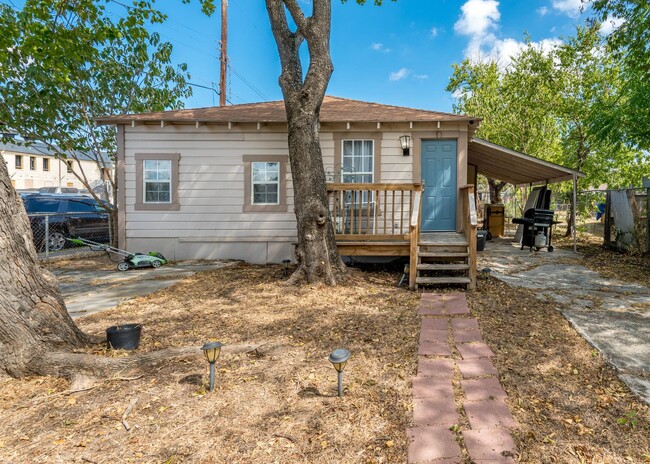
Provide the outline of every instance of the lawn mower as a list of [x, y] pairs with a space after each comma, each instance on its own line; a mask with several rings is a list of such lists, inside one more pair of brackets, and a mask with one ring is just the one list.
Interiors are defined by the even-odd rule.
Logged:
[[[77, 245], [87, 246], [93, 251], [106, 251], [112, 262], [117, 262], [117, 269], [120, 271], [126, 271], [130, 269], [149, 267], [157, 268], [168, 262], [159, 252], [148, 252], [147, 254], [139, 253], [132, 253], [111, 246], [76, 237], [78, 238], [68, 238], [69, 241]], [[124, 258], [120, 261], [114, 261], [111, 255], [116, 255]]]

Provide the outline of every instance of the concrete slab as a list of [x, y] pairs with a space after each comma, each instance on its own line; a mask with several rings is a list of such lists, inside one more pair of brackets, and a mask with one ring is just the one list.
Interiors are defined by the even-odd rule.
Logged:
[[[479, 253], [478, 268], [491, 267], [494, 277], [511, 285], [537, 290], [540, 298], [553, 300], [558, 304], [558, 308], [582, 336], [601, 352], [604, 357], [621, 373], [620, 377], [633, 391], [650, 404], [650, 319], [650, 289], [641, 285], [628, 283], [605, 277], [579, 264], [579, 256], [568, 250], [557, 249], [552, 253], [545, 251], [534, 253], [519, 250], [516, 244], [504, 239], [490, 241], [487, 252]], [[557, 262], [570, 260], [570, 264]]]
[[164, 266], [157, 269], [149, 268], [130, 270], [122, 273], [116, 270], [78, 271], [61, 270], [53, 269], [52, 271], [59, 281], [59, 286], [69, 313], [74, 318], [89, 315], [115, 306], [130, 299], [147, 295], [172, 285], [198, 272], [217, 269], [238, 264], [235, 262], [212, 261], [208, 262], [180, 262]]

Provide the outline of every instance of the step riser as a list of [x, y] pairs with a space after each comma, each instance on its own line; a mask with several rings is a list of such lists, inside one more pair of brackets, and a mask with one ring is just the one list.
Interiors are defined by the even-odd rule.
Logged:
[[460, 253], [467, 252], [467, 246], [426, 246], [420, 245], [419, 248], [421, 252], [434, 253], [446, 252], [447, 253], [451, 252], [454, 253]]

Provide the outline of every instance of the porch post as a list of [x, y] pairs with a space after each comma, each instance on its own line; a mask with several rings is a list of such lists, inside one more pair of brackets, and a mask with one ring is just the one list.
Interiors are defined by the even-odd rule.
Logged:
[[577, 176], [573, 173], [573, 199], [572, 216], [573, 240], [573, 246], [574, 252], [577, 252], [577, 242], [576, 219], [577, 197]]

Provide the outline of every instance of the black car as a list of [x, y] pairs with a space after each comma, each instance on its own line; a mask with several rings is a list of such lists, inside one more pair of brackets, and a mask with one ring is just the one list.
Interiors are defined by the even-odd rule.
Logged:
[[66, 237], [79, 237], [107, 244], [109, 240], [109, 217], [107, 211], [94, 199], [86, 196], [78, 195], [55, 195], [33, 194], [23, 196], [25, 207], [29, 216], [36, 247], [40, 250], [45, 249], [45, 217], [48, 216], [48, 233], [49, 250], [56, 251], [63, 249], [67, 244]]

